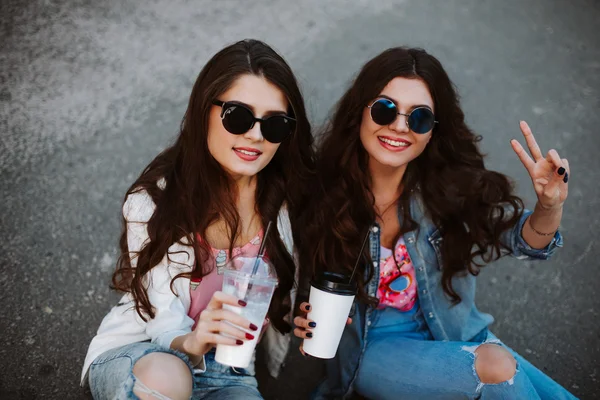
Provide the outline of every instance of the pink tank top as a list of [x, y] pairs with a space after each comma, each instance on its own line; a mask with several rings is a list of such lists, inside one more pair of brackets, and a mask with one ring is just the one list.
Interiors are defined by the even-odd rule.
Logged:
[[[228, 250], [211, 248], [212, 252], [212, 256], [207, 262], [211, 263], [215, 266], [209, 274], [201, 278], [193, 278], [190, 283], [191, 306], [187, 315], [196, 321], [192, 329], [196, 326], [200, 314], [207, 306], [214, 293], [222, 288], [223, 276], [223, 269], [229, 260]], [[241, 247], [233, 248], [233, 257], [243, 254], [250, 257], [257, 256], [263, 234], [262, 230], [250, 242]]]

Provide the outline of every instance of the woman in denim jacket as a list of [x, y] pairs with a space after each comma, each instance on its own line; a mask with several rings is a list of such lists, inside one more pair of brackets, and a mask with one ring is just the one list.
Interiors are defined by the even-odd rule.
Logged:
[[[516, 139], [509, 143], [530, 175], [538, 200], [533, 212], [525, 210], [506, 176], [486, 169], [477, 144], [480, 138], [466, 125], [454, 87], [439, 61], [421, 49], [391, 48], [368, 62], [339, 102], [332, 121], [325, 132], [318, 156], [318, 181], [312, 206], [307, 210], [300, 257], [307, 278], [324, 269], [349, 273], [359, 256], [363, 259], [355, 276], [359, 290], [351, 320], [345, 330], [336, 357], [328, 362], [327, 377], [316, 392], [316, 398], [349, 398], [354, 393], [377, 399], [499, 398], [506, 399], [572, 398], [571, 394], [501, 342], [487, 329], [494, 319], [475, 307], [475, 277], [482, 266], [508, 254], [520, 259], [548, 259], [563, 242], [558, 229], [568, 188], [569, 164], [552, 149], [544, 156], [525, 121], [519, 124], [531, 156]], [[295, 319], [297, 336], [310, 340], [315, 323], [302, 316]], [[371, 251], [360, 254], [361, 242], [369, 230]], [[303, 302], [300, 309], [305, 312], [312, 306]]]

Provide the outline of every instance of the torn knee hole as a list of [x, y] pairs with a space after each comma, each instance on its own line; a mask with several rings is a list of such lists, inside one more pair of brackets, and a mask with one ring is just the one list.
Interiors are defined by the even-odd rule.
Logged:
[[155, 352], [146, 355], [141, 358], [134, 364], [132, 372], [136, 379], [134, 387], [134, 393], [141, 399], [145, 400], [149, 399], [154, 400], [170, 400], [189, 399], [192, 393], [193, 381], [192, 375], [189, 368], [183, 360], [176, 356], [168, 353], [159, 352]]
[[516, 375], [516, 360], [506, 349], [497, 344], [481, 344], [475, 351], [475, 370], [481, 382], [487, 384], [496, 384], [511, 380]]

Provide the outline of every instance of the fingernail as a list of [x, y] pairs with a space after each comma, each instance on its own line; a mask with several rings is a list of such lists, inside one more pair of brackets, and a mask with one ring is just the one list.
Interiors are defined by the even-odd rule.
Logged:
[[308, 325], [309, 327], [314, 328], [316, 327], [316, 322], [309, 322]]
[[313, 337], [313, 333], [311, 332], [307, 332], [306, 335], [307, 338], [311, 338]]
[[560, 167], [557, 171], [557, 172], [559, 175], [563, 175], [565, 172], [566, 171], [564, 167]]
[[247, 304], [247, 302], [243, 300], [238, 300], [238, 304], [243, 307], [245, 307]]
[[255, 324], [251, 323], [249, 327], [250, 329], [254, 331], [258, 330], [258, 328]]
[[305, 307], [306, 311], [308, 311], [312, 308], [311, 307], [310, 305], [306, 305]]
[[569, 179], [569, 175], [570, 174], [566, 173], [563, 179], [563, 182], [566, 183], [567, 183]]
[[248, 340], [250, 340], [254, 339], [254, 335], [250, 334], [251, 333], [246, 333], [245, 336]]
[[243, 345], [244, 342], [241, 340], [237, 339], [236, 342], [237, 345]]

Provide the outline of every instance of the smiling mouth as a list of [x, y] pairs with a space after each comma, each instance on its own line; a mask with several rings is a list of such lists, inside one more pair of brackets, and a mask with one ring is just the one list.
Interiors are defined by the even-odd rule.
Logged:
[[394, 147], [401, 148], [405, 148], [411, 145], [411, 143], [407, 141], [403, 140], [394, 140], [384, 137], [378, 136], [379, 141]]
[[239, 153], [250, 156], [258, 156], [262, 154], [261, 152], [257, 151], [249, 151], [249, 150], [233, 148], [233, 150]]

